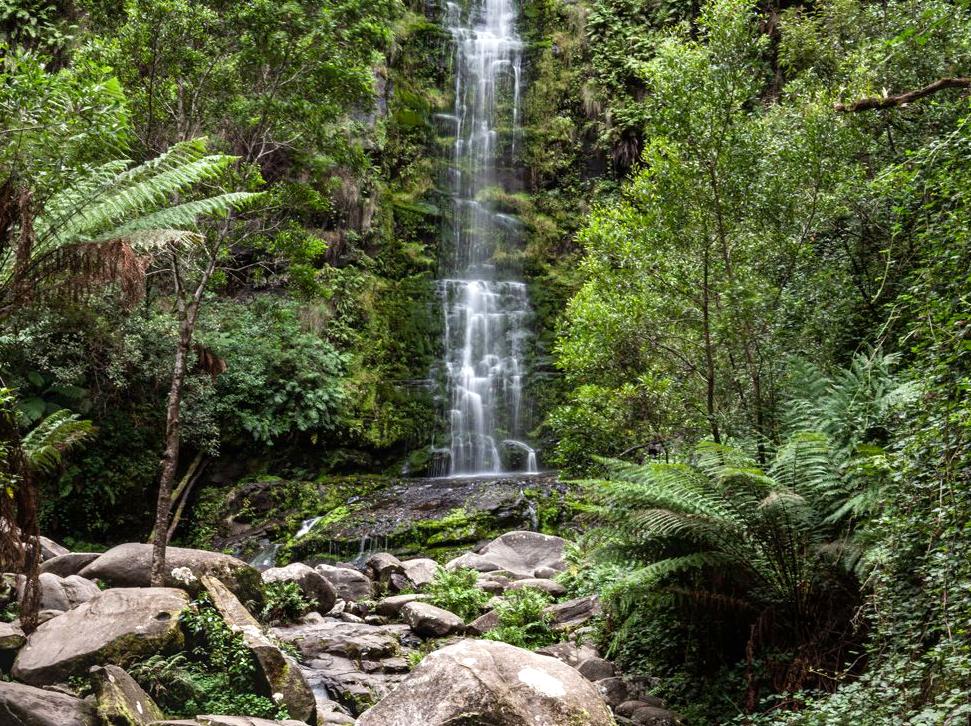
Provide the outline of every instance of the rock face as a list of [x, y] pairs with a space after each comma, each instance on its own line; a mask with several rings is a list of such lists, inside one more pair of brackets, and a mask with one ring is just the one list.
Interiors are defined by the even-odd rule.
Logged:
[[464, 640], [427, 655], [416, 670], [391, 694], [360, 717], [358, 726], [441, 726], [456, 724], [500, 724], [504, 726], [565, 726], [573, 724], [588, 726], [613, 726], [613, 717], [594, 687], [573, 669], [555, 659], [538, 655], [500, 642]]
[[152, 699], [134, 680], [125, 670], [113, 665], [91, 668], [92, 680], [94, 681], [98, 704], [97, 711], [104, 723], [120, 726], [146, 726], [153, 721], [164, 719], [164, 715]]
[[446, 566], [449, 570], [466, 567], [483, 572], [492, 572], [499, 571], [510, 574], [516, 579], [520, 579], [549, 576], [550, 571], [557, 572], [564, 570], [566, 566], [563, 556], [565, 542], [562, 538], [529, 531], [513, 531], [502, 535], [488, 544], [478, 553], [468, 553], [450, 561]]
[[592, 618], [601, 613], [600, 603], [596, 596], [586, 596], [548, 606], [545, 611], [551, 616], [556, 628], [564, 630], [570, 630], [584, 624]]
[[412, 593], [408, 594], [391, 596], [384, 598], [377, 603], [375, 607], [375, 614], [387, 617], [398, 617], [402, 609], [406, 604], [427, 599], [428, 595]]
[[452, 612], [423, 602], [413, 601], [404, 605], [401, 611], [402, 618], [417, 635], [424, 637], [443, 637], [455, 633], [463, 632], [465, 628], [464, 621]]
[[315, 570], [333, 586], [337, 593], [337, 597], [348, 602], [355, 602], [370, 599], [373, 595], [373, 583], [369, 578], [360, 572], [349, 567], [337, 567], [325, 564], [316, 565]]
[[66, 577], [77, 574], [86, 566], [101, 556], [101, 553], [69, 553], [54, 557], [41, 563], [40, 568], [40, 573], [51, 573], [62, 577]]
[[317, 711], [314, 695], [295, 662], [284, 655], [280, 649], [265, 636], [259, 624], [227, 587], [216, 578], [205, 574], [201, 579], [215, 606], [231, 629], [242, 633], [245, 644], [256, 658], [265, 682], [266, 696], [279, 693], [291, 716], [309, 723]]
[[316, 600], [317, 604], [316, 611], [322, 614], [328, 613], [334, 606], [338, 597], [335, 588], [319, 573], [305, 564], [299, 563], [294, 563], [287, 566], [270, 568], [261, 573], [262, 580], [266, 583], [277, 582], [294, 582], [299, 586], [305, 597]]
[[0, 622], [0, 651], [15, 651], [22, 647], [26, 642], [26, 636], [21, 628], [13, 624], [4, 622]]
[[[218, 578], [243, 601], [262, 602], [261, 582], [259, 573], [243, 561], [225, 554], [201, 550], [173, 547], [167, 547], [166, 552], [166, 569], [165, 586], [178, 587], [194, 594], [200, 591], [199, 577], [210, 575]], [[113, 547], [81, 570], [80, 576], [90, 579], [100, 579], [114, 587], [149, 587], [153, 545], [137, 543], [128, 543]]]
[[54, 691], [48, 691], [22, 684], [0, 681], [0, 722], [6, 726], [97, 726], [98, 720], [95, 709], [92, 705], [78, 698]]
[[56, 557], [65, 555], [71, 553], [68, 549], [46, 537], [40, 535], [39, 540], [42, 562]]
[[180, 649], [184, 643], [179, 624], [179, 614], [190, 605], [186, 592], [172, 588], [119, 588], [104, 591], [80, 606], [46, 622], [30, 635], [26, 645], [19, 651], [12, 670], [14, 678], [29, 684], [47, 684], [63, 682], [71, 675], [79, 675], [93, 665], [109, 663], [120, 658], [136, 658]]

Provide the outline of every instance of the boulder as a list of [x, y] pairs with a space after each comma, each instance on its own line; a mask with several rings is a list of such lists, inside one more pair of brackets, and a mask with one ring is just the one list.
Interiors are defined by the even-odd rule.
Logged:
[[68, 553], [66, 554], [57, 556], [42, 562], [39, 568], [41, 573], [49, 573], [64, 577], [78, 574], [86, 566], [101, 556], [102, 553]]
[[615, 714], [621, 716], [629, 718], [633, 715], [634, 711], [647, 706], [651, 706], [659, 708], [664, 708], [664, 703], [661, 699], [651, 696], [647, 696], [637, 700], [628, 700], [615, 707]]
[[398, 617], [403, 607], [407, 604], [413, 602], [427, 600], [428, 596], [421, 594], [407, 594], [386, 597], [379, 601], [375, 607], [375, 614], [387, 617]]
[[512, 581], [508, 578], [497, 574], [489, 573], [480, 575], [475, 586], [493, 595], [500, 595], [508, 589]]
[[317, 604], [316, 610], [322, 614], [328, 613], [334, 606], [337, 600], [337, 592], [330, 582], [315, 570], [302, 563], [295, 563], [282, 567], [275, 567], [262, 571], [261, 576], [264, 583], [279, 582], [294, 582], [299, 586], [305, 597], [315, 600]]
[[259, 624], [233, 593], [219, 579], [209, 575], [202, 575], [201, 581], [216, 608], [231, 629], [242, 634], [244, 643], [256, 659], [263, 682], [265, 695], [281, 694], [283, 703], [292, 717], [305, 721], [309, 720], [315, 713], [315, 697], [295, 661], [284, 654], [263, 632]]
[[63, 546], [44, 536], [39, 536], [39, 541], [41, 553], [41, 560], [44, 561], [52, 559], [56, 557], [69, 554], [70, 550]]
[[541, 578], [527, 578], [511, 582], [507, 589], [513, 590], [529, 588], [541, 590], [553, 597], [558, 597], [563, 595], [567, 592], [565, 587], [554, 580]]
[[415, 559], [406, 560], [401, 563], [405, 571], [405, 575], [412, 585], [418, 589], [422, 589], [431, 583], [434, 579], [440, 566], [434, 560], [427, 558], [417, 558]]
[[410, 632], [410, 628], [406, 625], [401, 624], [378, 626], [363, 624], [351, 624], [333, 620], [326, 620], [321, 623], [305, 625], [300, 624], [274, 628], [270, 631], [273, 636], [284, 642], [293, 644], [298, 648], [303, 660], [318, 658], [325, 654], [335, 655], [356, 660], [378, 660], [395, 656], [401, 649], [401, 638]]
[[94, 706], [81, 699], [60, 692], [45, 690], [18, 683], [0, 681], [0, 722], [6, 726], [97, 726], [98, 719]]
[[498, 610], [491, 610], [477, 618], [468, 624], [466, 629], [471, 634], [481, 635], [499, 626]]
[[553, 657], [575, 668], [583, 661], [589, 658], [598, 657], [598, 652], [594, 647], [588, 644], [579, 645], [573, 641], [568, 641], [545, 646], [534, 651], [540, 654]]
[[179, 624], [179, 615], [190, 605], [186, 592], [172, 588], [119, 588], [104, 591], [76, 608], [46, 622], [30, 635], [26, 645], [19, 651], [12, 670], [14, 678], [29, 684], [46, 684], [64, 682], [69, 676], [83, 674], [91, 666], [181, 650], [183, 637]]
[[603, 658], [597, 657], [591, 657], [584, 660], [577, 666], [577, 670], [586, 678], [591, 681], [597, 681], [615, 676], [615, 668], [613, 664]]
[[[262, 583], [258, 571], [243, 561], [222, 553], [175, 547], [166, 547], [166, 571], [164, 584], [168, 587], [178, 587], [196, 595], [202, 589], [199, 580], [203, 575], [210, 575], [218, 578], [243, 601], [262, 602]], [[113, 547], [81, 570], [80, 576], [90, 579], [99, 579], [114, 587], [148, 587], [150, 583], [152, 544], [128, 543]]]
[[12, 651], [19, 650], [26, 642], [26, 637], [24, 631], [18, 626], [11, 623], [0, 622], [0, 651]]
[[677, 726], [682, 723], [681, 715], [663, 708], [647, 705], [634, 710], [629, 718], [634, 724], [646, 726]]
[[63, 577], [48, 572], [39, 574], [40, 594], [40, 601], [39, 610], [51, 610], [68, 611], [93, 598], [101, 592], [95, 583], [85, 578], [75, 575]]
[[440, 726], [463, 723], [500, 724], [504, 726], [565, 726], [570, 723], [588, 726], [611, 726], [614, 719], [593, 685], [568, 666], [556, 660], [499, 642], [476, 640], [462, 640], [455, 644], [430, 653], [398, 688], [361, 716], [357, 726]]
[[627, 684], [622, 677], [614, 676], [598, 680], [595, 684], [603, 699], [613, 708], [615, 708], [626, 701], [630, 700], [630, 692]]
[[291, 719], [283, 720], [273, 720], [247, 716], [207, 715], [200, 715], [192, 719], [165, 719], [151, 722], [151, 726], [306, 726], [305, 722]]
[[564, 630], [571, 630], [582, 625], [602, 612], [598, 598], [594, 596], [585, 596], [549, 606], [544, 610], [552, 617], [555, 627]]
[[164, 715], [152, 698], [140, 687], [128, 673], [118, 666], [109, 665], [102, 667], [96, 666], [90, 670], [97, 698], [97, 711], [103, 722], [115, 726], [145, 726], [153, 721], [164, 719]]
[[393, 575], [405, 576], [405, 570], [401, 561], [393, 555], [385, 552], [372, 554], [365, 564], [364, 570], [365, 574], [373, 580], [387, 585], [390, 582]]
[[350, 602], [372, 599], [373, 595], [373, 582], [362, 573], [352, 568], [320, 564], [314, 569], [332, 585], [340, 599]]
[[449, 611], [427, 603], [414, 601], [406, 604], [401, 611], [402, 618], [417, 635], [424, 637], [443, 637], [455, 633], [463, 632], [465, 628], [464, 622], [460, 617]]
[[538, 571], [547, 576], [551, 570], [555, 572], [563, 571], [566, 567], [563, 555], [566, 541], [561, 538], [530, 531], [512, 531], [504, 534], [489, 543], [477, 553], [468, 553], [450, 561], [445, 567], [450, 570], [467, 567], [483, 572], [497, 572], [508, 573], [516, 579], [535, 578]]

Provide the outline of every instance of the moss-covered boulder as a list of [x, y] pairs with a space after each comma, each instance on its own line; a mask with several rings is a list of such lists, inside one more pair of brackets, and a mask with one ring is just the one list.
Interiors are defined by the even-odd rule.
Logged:
[[27, 643], [19, 652], [12, 668], [13, 677], [28, 684], [41, 685], [66, 682], [70, 676], [82, 675], [93, 665], [122, 664], [160, 653], [170, 653], [181, 649], [184, 641], [178, 617], [189, 605], [189, 597], [184, 591], [172, 588], [119, 588], [105, 591], [80, 606], [44, 623], [29, 636]]
[[110, 665], [102, 667], [96, 666], [90, 670], [97, 697], [99, 715], [103, 722], [112, 726], [146, 726], [152, 722], [163, 719], [164, 715], [152, 698], [143, 690], [127, 672], [118, 666]]

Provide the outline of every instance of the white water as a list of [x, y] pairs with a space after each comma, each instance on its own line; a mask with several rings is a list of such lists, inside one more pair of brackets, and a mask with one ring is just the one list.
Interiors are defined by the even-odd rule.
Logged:
[[295, 539], [299, 539], [309, 533], [314, 526], [323, 518], [319, 516], [307, 520], [303, 520], [301, 526], [294, 536]]
[[449, 475], [502, 473], [503, 465], [500, 447], [509, 441], [526, 452], [526, 472], [538, 471], [535, 451], [521, 440], [523, 433], [524, 348], [527, 341], [529, 308], [525, 283], [515, 279], [503, 279], [491, 261], [500, 243], [515, 246], [520, 225], [513, 216], [495, 211], [483, 198], [483, 191], [501, 188], [500, 163], [514, 154], [519, 118], [522, 43], [515, 30], [517, 10], [513, 0], [472, 0], [468, 9], [449, 1], [446, 23], [455, 43], [455, 113], [440, 117], [455, 136], [447, 175], [452, 206], [448, 234], [451, 245], [453, 275], [440, 281], [445, 321], [445, 359], [449, 396]]

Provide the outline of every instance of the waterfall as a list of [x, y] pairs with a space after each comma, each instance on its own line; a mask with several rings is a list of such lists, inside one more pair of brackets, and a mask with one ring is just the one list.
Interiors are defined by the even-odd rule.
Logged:
[[[522, 44], [515, 30], [517, 8], [513, 0], [471, 0], [468, 7], [447, 2], [446, 24], [454, 40], [454, 113], [438, 118], [454, 136], [446, 178], [451, 205], [445, 230], [452, 273], [439, 282], [445, 323], [445, 363], [449, 405], [449, 474], [501, 473], [500, 440], [523, 437], [524, 350], [528, 340], [529, 307], [525, 283], [497, 270], [493, 260], [496, 250], [514, 248], [519, 242], [519, 219], [495, 210], [489, 198], [504, 195], [503, 172], [511, 166], [519, 129]], [[527, 452], [526, 472], [537, 472], [535, 452], [524, 443]]]

